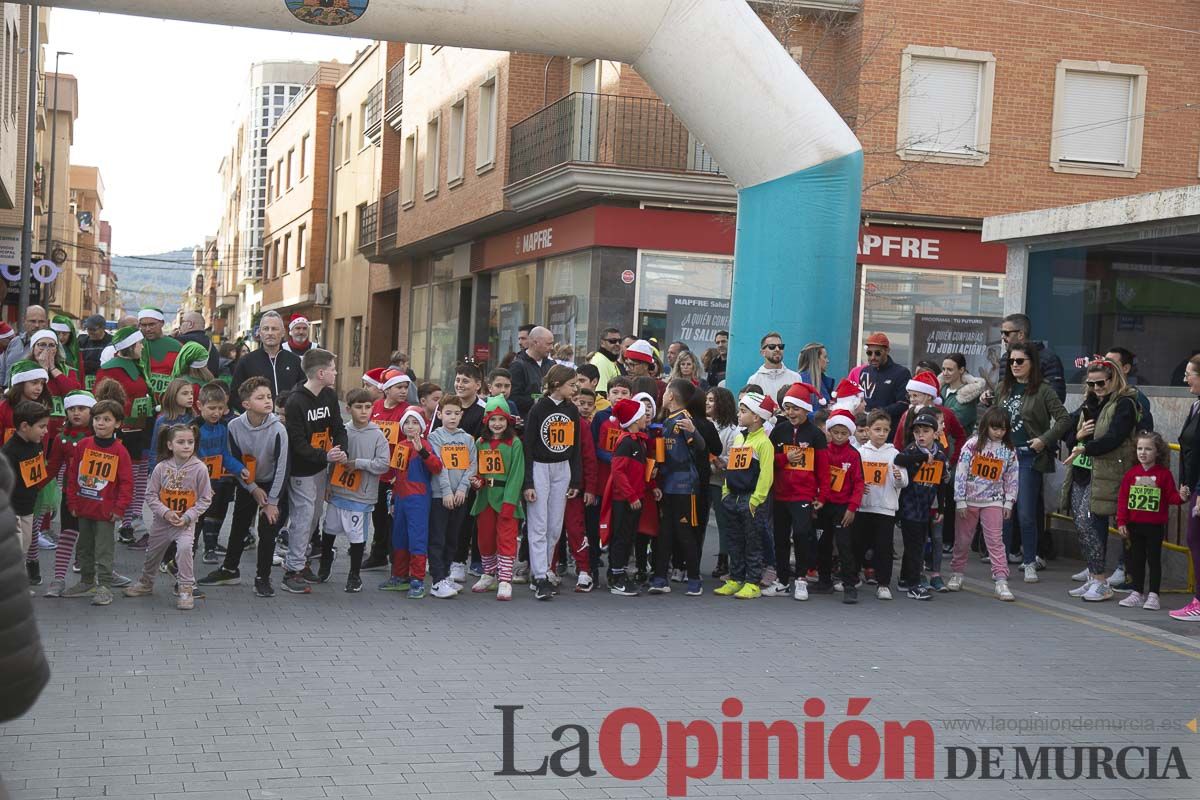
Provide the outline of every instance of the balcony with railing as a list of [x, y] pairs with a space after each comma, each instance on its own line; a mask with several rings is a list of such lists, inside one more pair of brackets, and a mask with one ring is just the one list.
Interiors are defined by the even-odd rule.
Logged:
[[400, 128], [402, 114], [404, 93], [405, 59], [401, 59], [389, 69], [385, 83], [384, 100], [384, 113], [387, 123], [398, 132]]
[[510, 128], [507, 196], [517, 211], [574, 193], [619, 194], [710, 202], [733, 203], [736, 193], [702, 143], [696, 139], [662, 101], [656, 99], [573, 92]]
[[371, 203], [359, 207], [358, 232], [358, 250], [364, 255], [374, 254], [377, 239], [378, 219], [378, 203]]

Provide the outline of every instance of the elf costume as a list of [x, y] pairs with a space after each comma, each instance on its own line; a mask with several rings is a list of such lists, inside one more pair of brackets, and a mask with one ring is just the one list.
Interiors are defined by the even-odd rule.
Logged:
[[144, 343], [144, 337], [136, 327], [127, 326], [114, 332], [113, 346], [116, 355], [102, 364], [96, 375], [96, 386], [106, 379], [113, 379], [121, 385], [125, 393], [125, 419], [121, 427], [120, 437], [133, 462], [133, 502], [126, 508], [121, 531], [122, 541], [131, 541], [133, 521], [141, 517], [148, 475], [148, 464], [145, 451], [149, 448], [149, 435], [155, 413], [155, 401], [142, 370], [143, 358], [139, 359], [136, 349], [139, 343]]
[[[160, 399], [171, 379], [173, 370], [182, 345], [179, 341], [171, 337], [163, 335], [153, 340], [145, 340], [141, 358], [141, 365], [147, 383], [155, 398]], [[162, 311], [156, 308], [143, 308], [138, 315], [138, 320], [151, 319], [165, 323], [165, 317]]]
[[[84, 370], [82, 356], [78, 342], [78, 334], [73, 320], [69, 316], [58, 314], [52, 318], [50, 329], [59, 335], [60, 348], [66, 367], [59, 367], [65, 373], [76, 379], [81, 387], [84, 383]], [[65, 338], [62, 334], [66, 334]]]
[[[517, 553], [518, 519], [523, 519], [522, 492], [525, 473], [525, 459], [522, 441], [515, 433], [515, 422], [502, 395], [488, 398], [483, 419], [483, 435], [477, 441], [479, 463], [475, 500], [471, 512], [477, 518], [478, 542], [485, 574], [472, 590], [480, 592], [489, 590], [497, 581], [501, 584], [498, 599], [510, 598], [513, 566]], [[489, 426], [490, 419], [499, 416], [508, 421], [508, 427], [501, 438], [494, 438]]]

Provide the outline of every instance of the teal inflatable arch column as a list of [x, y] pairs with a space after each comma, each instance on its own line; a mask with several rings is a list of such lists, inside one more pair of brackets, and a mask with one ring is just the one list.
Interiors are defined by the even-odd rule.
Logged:
[[735, 390], [759, 364], [758, 340], [765, 331], [778, 330], [785, 338], [790, 363], [804, 342], [818, 339], [827, 345], [834, 372], [848, 364], [862, 167], [861, 147], [852, 132], [744, 0], [414, 0], [352, 0], [342, 12], [316, 14], [300, 0], [47, 0], [46, 5], [229, 25], [478, 48], [613, 59], [632, 64], [708, 150], [740, 190], [733, 293], [729, 383]]

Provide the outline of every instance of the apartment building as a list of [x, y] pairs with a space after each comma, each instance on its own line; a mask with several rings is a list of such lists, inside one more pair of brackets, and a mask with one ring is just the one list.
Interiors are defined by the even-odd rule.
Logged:
[[78, 277], [80, 314], [90, 314], [102, 301], [99, 276], [107, 271], [107, 263], [110, 255], [101, 238], [101, 216], [103, 211], [105, 187], [99, 168], [74, 164], [69, 166], [70, 218], [72, 243], [69, 249], [73, 251], [74, 274]]
[[56, 250], [64, 257], [61, 263], [62, 272], [54, 282], [46, 286], [45, 302], [79, 320], [92, 311], [83, 307], [83, 286], [88, 277], [83, 265], [91, 263], [90, 254], [79, 253], [75, 247], [78, 225], [71, 202], [70, 163], [75, 124], [78, 118], [78, 83], [74, 75], [50, 72], [44, 75], [42, 97], [47, 124], [39, 131], [38, 153], [44, 165], [45, 189], [43, 201], [48, 205], [53, 202], [53, 216], [48, 215], [39, 231], [39, 239], [34, 245], [35, 252], [53, 254]]

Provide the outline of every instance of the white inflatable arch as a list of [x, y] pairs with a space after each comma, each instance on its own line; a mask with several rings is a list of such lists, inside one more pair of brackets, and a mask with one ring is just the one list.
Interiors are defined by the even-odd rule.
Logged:
[[744, 0], [46, 0], [52, 6], [227, 25], [489, 49], [604, 58], [632, 64], [708, 150], [739, 189], [729, 383], [735, 390], [760, 363], [759, 339], [768, 329], [781, 332], [793, 355], [809, 340], [826, 342], [834, 372], [849, 363], [862, 166], [862, 149], [852, 132]]

